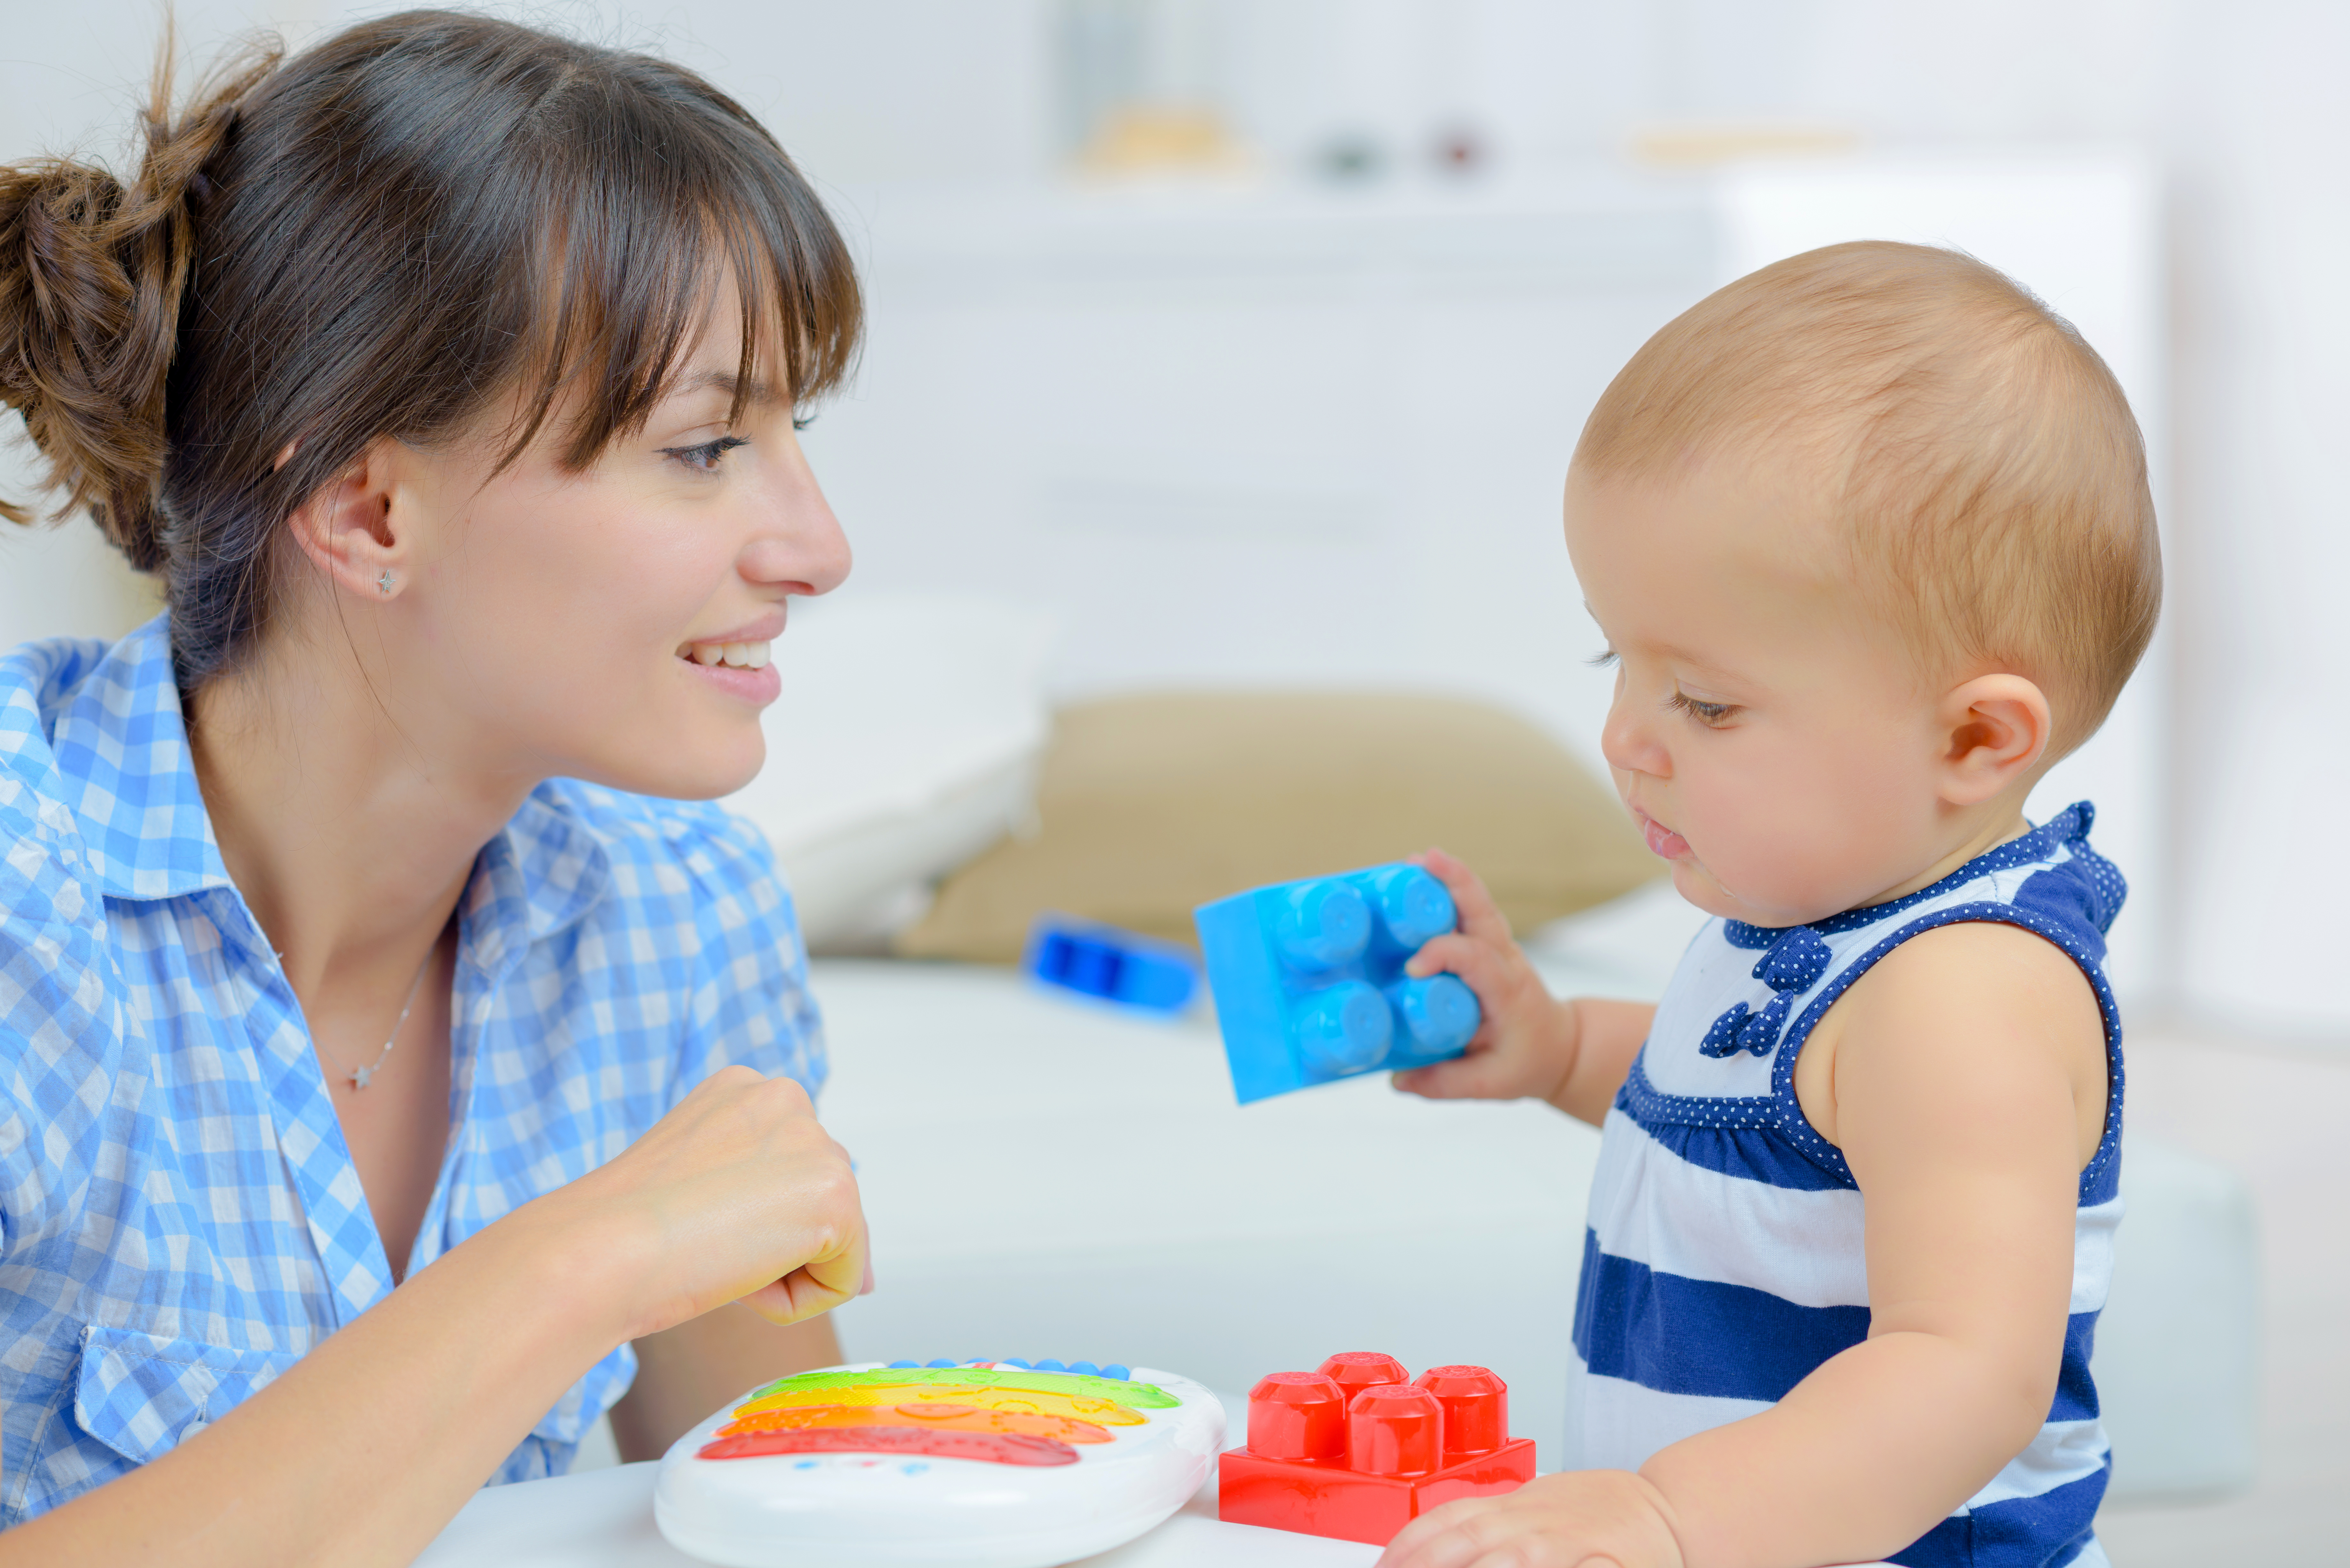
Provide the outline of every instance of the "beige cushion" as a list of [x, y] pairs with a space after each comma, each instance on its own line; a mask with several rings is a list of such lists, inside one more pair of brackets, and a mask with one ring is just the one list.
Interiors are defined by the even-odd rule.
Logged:
[[1166, 693], [1103, 699], [1061, 711], [1038, 790], [1039, 831], [1003, 841], [945, 879], [929, 913], [898, 937], [898, 951], [914, 957], [1015, 961], [1035, 916], [1050, 909], [1190, 943], [1195, 906], [1251, 887], [1391, 861], [1434, 845], [1462, 857], [1481, 875], [1518, 931], [1613, 898], [1661, 873], [1609, 789], [1534, 725], [1483, 703], [1421, 695], [1356, 693]]

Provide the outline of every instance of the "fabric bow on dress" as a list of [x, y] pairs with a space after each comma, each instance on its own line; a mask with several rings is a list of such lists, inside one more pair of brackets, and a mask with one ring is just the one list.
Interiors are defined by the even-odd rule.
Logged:
[[[1809, 926], [1794, 926], [1777, 935], [1751, 972], [1775, 992], [1760, 1012], [1752, 1012], [1743, 1001], [1735, 1004], [1711, 1023], [1699, 1049], [1710, 1057], [1726, 1057], [1743, 1050], [1759, 1057], [1770, 1054], [1778, 1043], [1794, 1001], [1818, 981], [1830, 963], [1830, 950], [1822, 937]], [[1769, 937], [1762, 928], [1748, 928], [1731, 936], [1739, 946], [1761, 945], [1738, 940], [1741, 935]]]

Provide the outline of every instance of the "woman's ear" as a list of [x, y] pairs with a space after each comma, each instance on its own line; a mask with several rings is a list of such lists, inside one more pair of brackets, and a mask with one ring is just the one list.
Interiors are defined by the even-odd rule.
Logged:
[[[357, 462], [296, 508], [287, 520], [296, 542], [316, 567], [341, 591], [371, 602], [384, 602], [397, 596], [406, 581], [411, 551], [395, 515], [394, 442], [380, 441], [367, 449]], [[279, 458], [280, 466], [294, 453], [291, 444]]]
[[1942, 799], [1954, 805], [1971, 805], [1994, 797], [2027, 774], [2045, 753], [2052, 732], [2052, 712], [2045, 695], [2036, 684], [2019, 675], [2002, 673], [1977, 677], [1950, 691], [1939, 704], [1939, 713], [1947, 743], [1940, 763]]

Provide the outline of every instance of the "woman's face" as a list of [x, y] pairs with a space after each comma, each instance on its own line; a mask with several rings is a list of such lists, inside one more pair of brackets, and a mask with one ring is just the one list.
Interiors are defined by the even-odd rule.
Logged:
[[389, 667], [403, 688], [421, 673], [446, 711], [422, 719], [488, 774], [529, 780], [570, 775], [638, 793], [681, 798], [714, 798], [748, 783], [765, 760], [759, 714], [779, 691], [770, 647], [785, 631], [788, 599], [831, 591], [849, 571], [849, 547], [795, 440], [792, 405], [785, 388], [755, 388], [731, 425], [742, 323], [731, 289], [643, 430], [617, 439], [590, 470], [574, 474], [560, 466], [561, 418], [515, 463], [493, 474], [501, 443], [489, 438], [456, 452], [418, 453], [406, 488], [413, 552], [406, 647]]

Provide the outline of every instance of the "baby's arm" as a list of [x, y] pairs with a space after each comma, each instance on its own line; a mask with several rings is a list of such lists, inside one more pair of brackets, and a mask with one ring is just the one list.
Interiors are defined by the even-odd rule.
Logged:
[[1540, 1098], [1593, 1126], [1601, 1124], [1648, 1030], [1655, 1010], [1652, 1004], [1586, 998], [1554, 999], [1513, 939], [1508, 923], [1480, 880], [1464, 864], [1433, 849], [1414, 859], [1447, 885], [1460, 914], [1460, 930], [1428, 942], [1407, 967], [1414, 978], [1448, 971], [1460, 976], [1479, 997], [1484, 1019], [1461, 1058], [1394, 1075], [1397, 1088], [1431, 1098]]
[[2080, 973], [2054, 946], [2013, 927], [1962, 924], [1918, 936], [1887, 957], [1837, 1005], [1805, 1050], [1832, 1049], [1820, 1130], [1842, 1147], [1866, 1199], [1870, 1337], [1823, 1365], [1769, 1411], [1690, 1438], [1657, 1453], [1638, 1474], [1593, 1470], [1541, 1478], [1508, 1496], [1449, 1504], [1405, 1529], [1381, 1561], [1390, 1568], [1464, 1568], [1481, 1562], [1574, 1565], [1604, 1550], [1622, 1568], [1781, 1568], [1871, 1560], [1903, 1547], [1976, 1491], [2031, 1440], [2051, 1408], [2069, 1310], [2078, 1176], [2103, 1117], [2106, 1075], [2102, 1021]]

